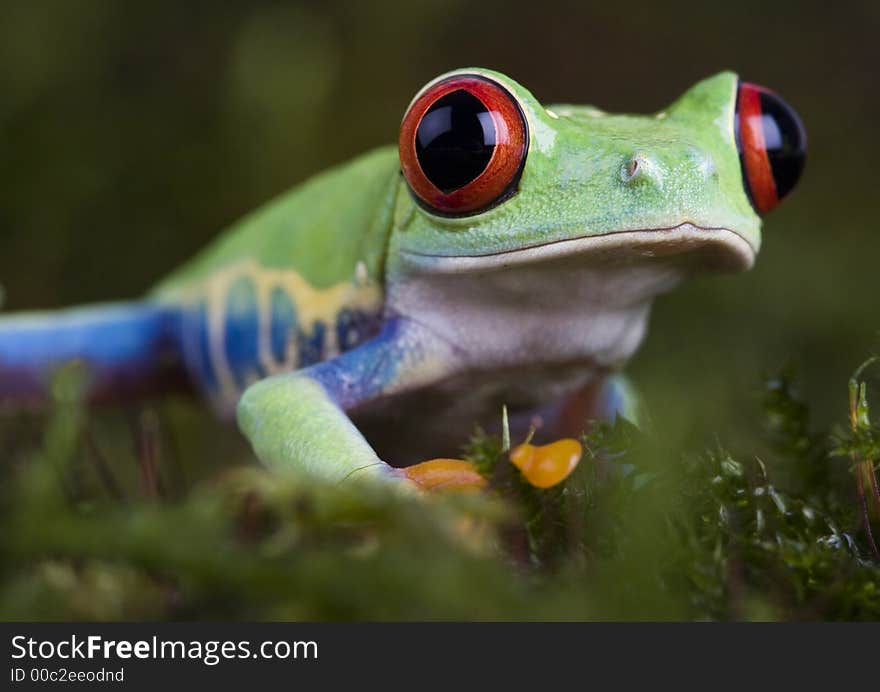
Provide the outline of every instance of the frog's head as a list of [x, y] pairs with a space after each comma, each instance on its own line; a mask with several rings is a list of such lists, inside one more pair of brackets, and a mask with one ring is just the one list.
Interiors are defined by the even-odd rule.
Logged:
[[750, 268], [761, 244], [761, 217], [788, 194], [803, 170], [806, 136], [796, 112], [779, 97], [726, 71], [696, 84], [669, 107], [650, 116], [610, 115], [590, 106], [541, 105], [530, 92], [506, 76], [484, 69], [466, 69], [445, 74], [423, 87], [404, 116], [399, 143], [402, 171], [410, 194], [398, 194], [395, 240], [396, 260], [421, 273], [457, 273], [557, 259], [595, 265], [665, 262], [689, 270], [741, 271]]

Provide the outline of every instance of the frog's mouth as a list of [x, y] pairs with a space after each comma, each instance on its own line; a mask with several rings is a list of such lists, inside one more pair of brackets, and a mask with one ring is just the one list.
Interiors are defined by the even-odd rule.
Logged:
[[477, 271], [552, 260], [567, 260], [587, 265], [631, 264], [658, 261], [668, 261], [696, 271], [739, 272], [749, 270], [754, 263], [756, 252], [749, 242], [733, 230], [719, 227], [703, 227], [687, 222], [672, 227], [618, 231], [562, 239], [501, 251], [480, 254], [452, 255], [426, 253], [402, 248], [401, 253], [414, 263], [432, 271], [443, 272]]

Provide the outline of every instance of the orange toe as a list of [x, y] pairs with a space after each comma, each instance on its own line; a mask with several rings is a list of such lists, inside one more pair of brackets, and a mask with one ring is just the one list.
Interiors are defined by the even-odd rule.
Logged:
[[472, 463], [464, 460], [439, 458], [419, 463], [402, 469], [403, 475], [418, 485], [422, 489], [432, 491], [476, 491], [486, 486], [486, 479], [478, 473]]
[[561, 482], [573, 472], [582, 457], [582, 447], [580, 442], [574, 439], [564, 438], [543, 446], [537, 446], [526, 443], [519, 445], [510, 452], [510, 461], [519, 469], [530, 484], [539, 488], [549, 488]]

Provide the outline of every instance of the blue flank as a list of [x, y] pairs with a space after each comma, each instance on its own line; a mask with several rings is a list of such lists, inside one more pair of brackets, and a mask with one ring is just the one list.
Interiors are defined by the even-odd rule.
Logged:
[[225, 313], [224, 347], [228, 363], [238, 387], [243, 390], [252, 380], [264, 376], [259, 357], [259, 315], [254, 284], [248, 277], [241, 277], [233, 283], [226, 298]]
[[186, 350], [192, 354], [188, 362], [189, 366], [200, 386], [209, 392], [216, 392], [219, 384], [216, 372], [213, 366], [210, 353], [207, 303], [203, 300], [194, 310], [187, 313], [186, 323], [192, 325], [191, 329], [186, 329], [186, 333], [193, 344], [193, 351]]
[[336, 327], [337, 341], [340, 351], [344, 352], [352, 348], [357, 345], [363, 340], [366, 333], [369, 320], [368, 316], [362, 311], [345, 308], [338, 313]]
[[270, 316], [270, 340], [272, 355], [277, 363], [285, 362], [288, 343], [293, 339], [297, 329], [297, 317], [295, 308], [288, 294], [282, 288], [275, 288], [271, 295]]
[[[270, 294], [268, 304], [259, 303], [255, 282], [247, 276], [235, 279], [222, 299], [222, 309], [219, 313], [219, 324], [211, 324], [208, 298], [183, 310], [182, 327], [186, 363], [195, 383], [225, 411], [235, 404], [237, 398], [249, 385], [281, 367], [292, 370], [307, 367], [323, 361], [327, 355], [329, 336], [335, 335], [341, 351], [348, 351], [375, 334], [379, 323], [377, 315], [354, 309], [342, 308], [333, 322], [316, 321], [307, 328], [300, 324], [295, 300], [282, 287], [275, 287]], [[268, 349], [272, 363], [263, 363], [260, 342], [262, 320], [267, 320]], [[213, 329], [219, 330], [223, 356], [223, 363], [216, 363], [210, 336]], [[224, 373], [230, 377], [235, 388], [231, 391], [220, 391]]]
[[68, 361], [79, 360], [87, 364], [90, 377], [90, 394], [102, 395], [148, 388], [167, 370], [167, 365], [180, 363], [181, 316], [177, 308], [151, 303], [116, 303], [51, 312], [23, 313], [0, 318], [0, 401], [46, 400], [53, 370]]
[[[185, 308], [151, 302], [106, 304], [51, 312], [19, 313], [0, 318], [0, 403], [42, 402], [48, 399], [52, 373], [61, 365], [75, 359], [86, 363], [89, 375], [89, 396], [93, 399], [123, 398], [179, 386], [188, 380], [183, 368], [208, 396], [218, 395], [221, 379], [211, 351], [208, 300], [204, 299]], [[287, 364], [291, 369], [308, 367], [325, 359], [329, 335], [334, 334], [341, 351], [346, 352], [375, 335], [379, 316], [344, 307], [330, 324], [318, 320], [307, 329], [299, 323], [295, 301], [281, 288], [272, 291], [268, 307], [270, 352], [277, 365]], [[223, 301], [222, 347], [234, 384], [242, 391], [253, 381], [268, 375], [259, 355], [260, 311], [254, 282], [246, 276], [234, 281]], [[390, 376], [383, 363], [376, 373], [379, 377]], [[292, 358], [288, 355], [290, 346], [295, 350]]]
[[300, 329], [297, 331], [298, 351], [298, 366], [303, 367], [317, 363], [323, 360], [325, 349], [326, 326], [324, 322], [316, 321], [311, 334], [307, 334], [304, 330]]

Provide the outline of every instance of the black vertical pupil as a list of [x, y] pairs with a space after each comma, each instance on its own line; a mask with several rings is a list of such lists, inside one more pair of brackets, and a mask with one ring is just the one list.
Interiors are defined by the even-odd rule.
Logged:
[[438, 189], [447, 194], [468, 184], [483, 172], [491, 158], [495, 144], [496, 132], [492, 118], [485, 104], [473, 94], [461, 89], [445, 95], [436, 101], [423, 116], [416, 133], [416, 154], [422, 170], [426, 176]]
[[762, 117], [762, 126], [766, 149], [777, 191], [779, 200], [788, 194], [798, 181], [803, 171], [806, 155], [806, 134], [802, 123], [796, 111], [777, 95], [762, 91], [760, 98]]

